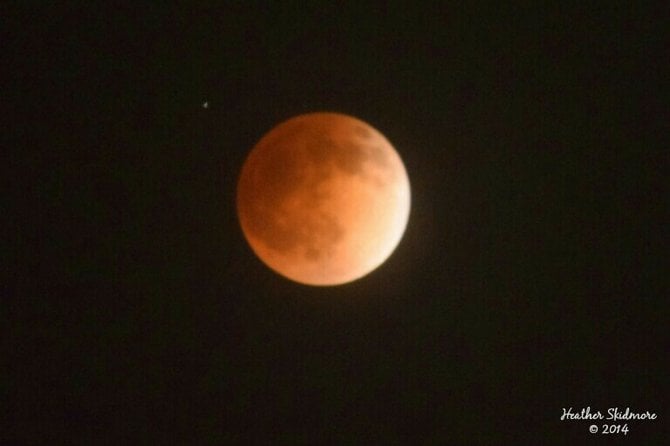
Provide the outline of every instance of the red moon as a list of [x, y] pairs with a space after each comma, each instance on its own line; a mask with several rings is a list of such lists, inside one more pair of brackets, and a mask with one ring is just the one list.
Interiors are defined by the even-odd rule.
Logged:
[[237, 191], [237, 208], [241, 228], [252, 250], [270, 268], [284, 277], [303, 284], [321, 286], [344, 284], [363, 277], [381, 265], [393, 253], [404, 233], [410, 212], [410, 187], [407, 173], [400, 157], [391, 144], [379, 131], [361, 120], [339, 113], [320, 112], [297, 116], [279, 124], [266, 134], [252, 149], [242, 168]]

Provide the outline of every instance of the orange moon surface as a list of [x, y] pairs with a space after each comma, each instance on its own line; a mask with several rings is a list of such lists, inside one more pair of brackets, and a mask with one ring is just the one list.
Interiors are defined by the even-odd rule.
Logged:
[[356, 118], [338, 113], [320, 112], [301, 115], [282, 122], [261, 138], [251, 151], [242, 168], [237, 191], [237, 210], [242, 231], [255, 254], [270, 268], [288, 279], [307, 285], [323, 286], [344, 284], [365, 276], [386, 261], [401, 240], [409, 218], [411, 193], [408, 176], [401, 158], [388, 140], [372, 126]]

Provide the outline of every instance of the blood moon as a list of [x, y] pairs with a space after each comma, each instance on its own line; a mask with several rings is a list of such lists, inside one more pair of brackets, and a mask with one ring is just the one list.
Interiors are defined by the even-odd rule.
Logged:
[[271, 269], [291, 280], [304, 284], [322, 286], [343, 284], [361, 278], [382, 264], [396, 248], [406, 228], [410, 207], [410, 187], [407, 173], [400, 157], [388, 140], [369, 124], [350, 116], [338, 113], [320, 112], [297, 116], [279, 124], [266, 134], [252, 149], [242, 168], [237, 191], [237, 209], [242, 231], [255, 254]]

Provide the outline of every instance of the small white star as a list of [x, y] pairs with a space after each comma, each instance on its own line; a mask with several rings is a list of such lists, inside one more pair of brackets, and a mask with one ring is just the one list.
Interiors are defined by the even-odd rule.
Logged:
[[203, 101], [202, 107], [206, 109], [209, 107], [209, 103], [210, 102], [206, 101], [204, 103]]

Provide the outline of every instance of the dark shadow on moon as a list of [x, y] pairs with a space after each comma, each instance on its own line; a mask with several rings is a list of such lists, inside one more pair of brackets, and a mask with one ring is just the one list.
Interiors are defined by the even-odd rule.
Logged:
[[369, 178], [369, 163], [384, 169], [389, 165], [388, 154], [384, 147], [372, 143], [373, 131], [358, 124], [354, 125], [352, 134], [338, 135], [333, 133], [331, 118], [307, 122], [298, 118], [276, 129], [259, 142], [247, 161], [248, 172], [241, 176], [238, 203], [241, 222], [249, 234], [277, 253], [292, 253], [299, 251], [309, 262], [316, 262], [328, 257], [340, 240], [344, 237], [345, 229], [338, 221], [338, 217], [327, 206], [332, 194], [324, 190], [323, 185], [339, 172], [378, 183], [380, 178]]
[[353, 126], [353, 131], [358, 137], [366, 139], [372, 138], [373, 134], [372, 130], [367, 127], [362, 125], [357, 124]]
[[317, 261], [331, 254], [333, 248], [343, 236], [344, 230], [333, 217], [324, 212], [317, 212], [305, 210], [300, 212], [286, 213], [280, 212], [264, 206], [260, 205], [253, 210], [254, 217], [247, 220], [247, 227], [252, 234], [259, 239], [269, 248], [278, 253], [288, 253], [303, 250], [305, 257], [311, 261]]

